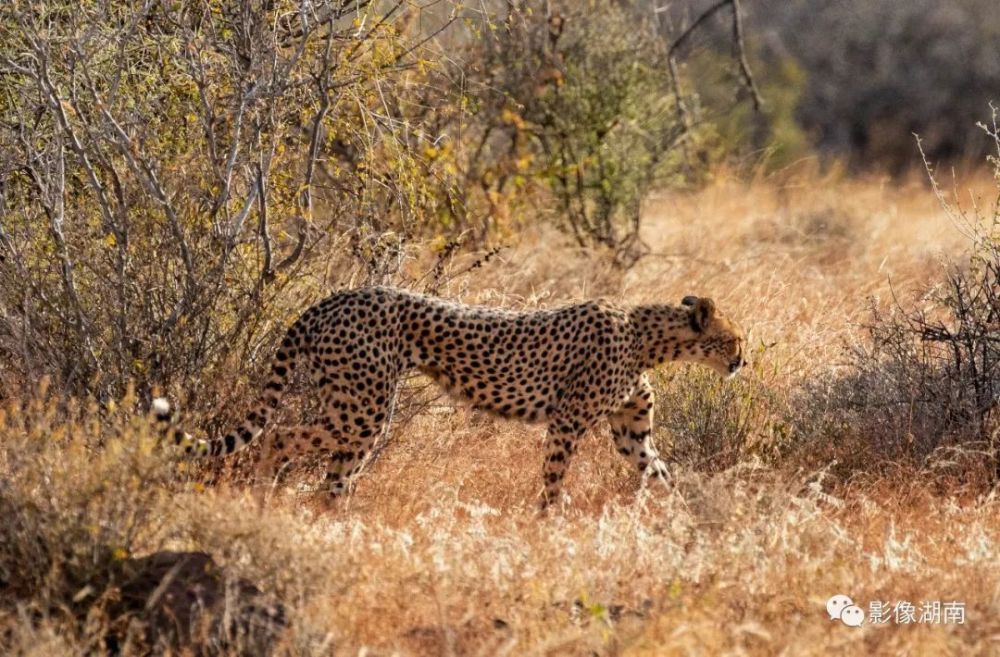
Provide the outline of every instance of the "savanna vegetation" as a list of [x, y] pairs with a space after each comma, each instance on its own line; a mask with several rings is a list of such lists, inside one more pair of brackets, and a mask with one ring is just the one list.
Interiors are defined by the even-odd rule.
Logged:
[[[998, 28], [974, 0], [929, 10], [845, 3], [812, 13], [816, 3], [478, 2], [327, 0], [13, 2], [0, 6], [0, 653], [23, 655], [118, 654], [378, 655], [994, 654], [1000, 627], [998, 517], [1000, 364], [1000, 138], [986, 91], [1000, 67], [985, 45]], [[374, 454], [351, 495], [331, 508], [319, 501], [314, 463], [298, 464], [258, 502], [250, 485], [254, 449], [228, 462], [190, 462], [162, 446], [147, 417], [152, 396], [164, 393], [183, 410], [186, 429], [216, 437], [251, 404], [277, 341], [297, 314], [333, 289], [374, 283], [399, 285], [477, 303], [531, 309], [602, 295], [630, 304], [705, 294], [749, 330], [750, 367], [730, 381], [692, 366], [657, 369], [656, 441], [673, 462], [669, 487], [645, 484], [615, 452], [604, 430], [587, 437], [570, 470], [563, 508], [540, 518], [541, 428], [499, 420], [456, 404], [419, 376], [405, 383], [389, 441]], [[965, 623], [890, 623], [852, 628], [827, 618], [825, 600], [838, 592], [860, 601], [962, 601]], [[305, 386], [278, 413], [282, 424], [310, 417], [316, 403]], [[850, 44], [803, 37], [802, 26], [829, 35], [846, 15], [860, 22]]]

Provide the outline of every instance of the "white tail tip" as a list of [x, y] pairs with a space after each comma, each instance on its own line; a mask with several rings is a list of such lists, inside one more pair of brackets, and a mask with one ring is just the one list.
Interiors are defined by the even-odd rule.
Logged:
[[171, 407], [169, 401], [162, 397], [157, 397], [152, 400], [151, 409], [154, 414], [158, 416], [162, 416], [169, 415]]

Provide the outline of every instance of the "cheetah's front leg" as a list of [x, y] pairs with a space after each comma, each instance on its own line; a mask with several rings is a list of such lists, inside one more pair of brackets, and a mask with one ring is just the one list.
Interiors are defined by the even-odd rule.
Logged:
[[653, 444], [651, 436], [653, 421], [653, 410], [654, 394], [647, 380], [643, 377], [630, 398], [617, 412], [609, 417], [609, 421], [617, 450], [628, 459], [643, 473], [648, 472], [652, 476], [664, 479], [668, 478], [668, 469]]

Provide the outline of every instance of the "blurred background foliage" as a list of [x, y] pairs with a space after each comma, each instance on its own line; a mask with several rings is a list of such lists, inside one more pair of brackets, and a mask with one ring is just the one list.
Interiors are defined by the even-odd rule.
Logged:
[[979, 163], [988, 147], [975, 125], [989, 115], [988, 104], [997, 102], [1000, 91], [1000, 18], [992, 0], [913, 0], [905, 2], [869, 2], [862, 0], [757, 0], [745, 3], [749, 53], [756, 69], [783, 90], [772, 88], [766, 96], [774, 108], [767, 112], [766, 131], [742, 133], [759, 147], [785, 148], [803, 155], [814, 151], [823, 156], [844, 159], [856, 170], [877, 170], [897, 174], [920, 167], [913, 134], [920, 134], [929, 157], [933, 162]]

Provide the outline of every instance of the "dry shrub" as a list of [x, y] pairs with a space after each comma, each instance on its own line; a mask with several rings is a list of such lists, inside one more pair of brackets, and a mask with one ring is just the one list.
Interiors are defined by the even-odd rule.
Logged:
[[250, 581], [221, 566], [208, 554], [167, 548], [188, 543], [193, 532], [175, 498], [186, 488], [171, 457], [166, 459], [144, 417], [134, 415], [135, 397], [127, 397], [115, 408], [59, 403], [48, 398], [43, 390], [22, 405], [11, 401], [0, 412], [0, 516], [3, 520], [0, 549], [0, 650], [20, 652], [37, 643], [62, 654], [105, 652], [131, 654], [164, 653], [184, 648], [196, 654], [263, 654], [286, 623], [284, 607]]
[[530, 181], [540, 184], [552, 194], [556, 220], [568, 230], [580, 246], [608, 247], [622, 264], [631, 265], [642, 251], [638, 233], [641, 201], [654, 185], [663, 183], [665, 174], [676, 173], [680, 140], [691, 136], [680, 118], [668, 78], [658, 70], [666, 56], [666, 46], [648, 12], [630, 2], [581, 6], [571, 3], [525, 2], [523, 6], [511, 2], [501, 31], [485, 45], [479, 83], [502, 92], [480, 107], [480, 119], [487, 127], [479, 154], [492, 158], [474, 164], [478, 169], [497, 168], [496, 158], [512, 162], [492, 175], [497, 193], [516, 192]]
[[964, 471], [959, 477], [990, 485], [996, 482], [997, 442], [997, 414], [1000, 351], [994, 334], [999, 307], [996, 302], [998, 259], [982, 270], [951, 270], [947, 283], [934, 289], [925, 299], [925, 307], [916, 311], [871, 309], [871, 322], [865, 327], [867, 340], [848, 346], [849, 366], [836, 377], [811, 383], [796, 395], [801, 414], [796, 421], [809, 446], [826, 443], [811, 456], [838, 460], [851, 471], [883, 472], [900, 466], [923, 467]]
[[[689, 57], [672, 51], [670, 41], [683, 31], [637, 0], [591, 2], [527, 0], [523, 2], [482, 3], [483, 13], [473, 22], [467, 39], [455, 38], [451, 53], [461, 70], [446, 68], [444, 74], [464, 80], [454, 103], [461, 121], [444, 122], [449, 139], [430, 149], [440, 175], [452, 178], [457, 197], [467, 213], [456, 220], [479, 234], [489, 228], [515, 232], [544, 221], [553, 223], [571, 236], [577, 246], [610, 256], [616, 264], [628, 269], [647, 250], [639, 234], [644, 197], [658, 188], [703, 181], [711, 158], [704, 144], [713, 132], [707, 122], [685, 116], [698, 110], [698, 97], [663, 71], [665, 61]], [[720, 93], [732, 94], [733, 81], [719, 82]], [[736, 60], [736, 44], [726, 62]]]
[[[847, 344], [847, 366], [832, 380], [811, 383], [798, 396], [807, 443], [827, 442], [822, 452], [856, 469], [880, 471], [900, 466], [931, 467], [934, 471], [991, 486], [1000, 480], [998, 405], [1000, 401], [1000, 261], [1000, 196], [985, 206], [977, 203], [968, 209], [938, 192], [939, 200], [955, 226], [969, 237], [973, 248], [965, 262], [947, 264], [941, 282], [926, 288], [915, 301], [903, 302], [893, 297], [893, 305], [886, 310], [873, 300], [862, 339]], [[986, 130], [1000, 149], [994, 113], [993, 128]], [[1000, 160], [991, 157], [996, 179], [1000, 183]], [[936, 191], [938, 182], [927, 167]]]
[[109, 413], [104, 422], [100, 418], [102, 411], [94, 404], [83, 410], [73, 403], [64, 408], [39, 396], [22, 406], [12, 402], [3, 408], [2, 464], [6, 475], [0, 488], [4, 531], [0, 540], [0, 576], [7, 591], [17, 596], [32, 596], [51, 601], [50, 611], [71, 603], [77, 596], [86, 601], [98, 592], [80, 593], [91, 579], [105, 577], [115, 560], [128, 555], [158, 530], [151, 509], [164, 503], [165, 486], [174, 478], [166, 461], [153, 453], [155, 443], [143, 423], [122, 412]]
[[90, 633], [82, 621], [93, 607], [110, 602], [108, 585], [122, 561], [145, 545], [163, 529], [155, 508], [165, 506], [168, 482], [174, 479], [166, 462], [153, 453], [154, 442], [144, 424], [125, 413], [110, 413], [106, 421], [99, 419], [103, 411], [94, 404], [83, 410], [72, 404], [63, 408], [40, 395], [21, 406], [11, 401], [2, 410], [0, 453], [3, 475], [0, 479], [0, 514], [5, 529], [0, 535], [0, 587], [4, 592], [2, 613], [59, 629], [66, 637], [97, 646], [104, 637]]
[[759, 364], [765, 350], [761, 347], [756, 350], [757, 365], [752, 364], [733, 379], [723, 379], [713, 372], [690, 368], [661, 371], [656, 380], [656, 404], [654, 414], [659, 440], [665, 446], [661, 451], [672, 460], [696, 471], [720, 472], [749, 461], [771, 461], [779, 454], [787, 432], [782, 422], [783, 403]]
[[0, 17], [0, 133], [0, 219], [0, 359], [10, 386], [48, 374], [65, 393], [120, 398], [130, 381], [144, 397], [152, 386], [226, 377], [230, 381], [253, 375], [292, 313], [342, 277], [348, 278], [377, 235], [429, 230], [449, 190], [438, 187], [417, 147], [424, 134], [406, 127], [414, 112], [430, 111], [433, 99], [424, 98], [413, 61], [423, 52], [408, 25], [410, 8], [385, 14], [366, 0], [297, 2], [93, 3], [82, 10], [77, 3], [50, 0], [40, 3], [6, 3]]

